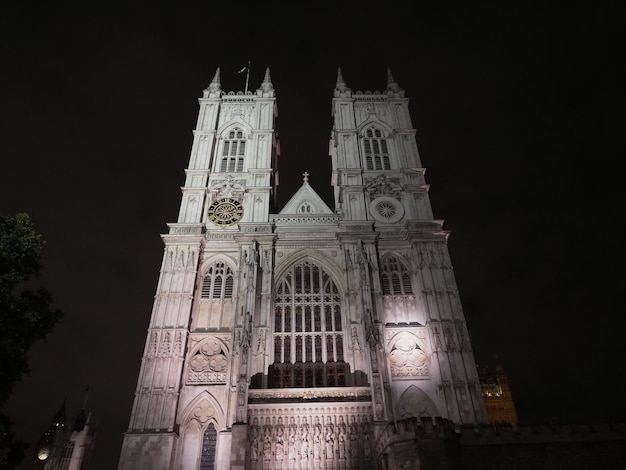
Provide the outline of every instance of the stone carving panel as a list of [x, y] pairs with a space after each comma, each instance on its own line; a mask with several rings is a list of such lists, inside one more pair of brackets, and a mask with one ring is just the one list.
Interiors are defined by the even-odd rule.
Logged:
[[389, 359], [391, 367], [391, 373], [393, 377], [405, 377], [428, 376], [428, 358], [424, 351], [418, 346], [418, 339], [414, 334], [403, 332], [395, 336], [392, 341], [390, 349]]
[[358, 406], [346, 407], [327, 407], [310, 406], [306, 407], [279, 409], [250, 409], [248, 417], [249, 430], [247, 455], [250, 469], [373, 469], [372, 428], [372, 420], [369, 407]]
[[189, 365], [187, 377], [187, 383], [191, 384], [210, 383], [224, 383], [226, 380], [226, 372], [228, 364], [228, 353], [222, 343], [216, 339], [211, 337], [200, 343], [198, 347], [192, 353], [189, 360]]

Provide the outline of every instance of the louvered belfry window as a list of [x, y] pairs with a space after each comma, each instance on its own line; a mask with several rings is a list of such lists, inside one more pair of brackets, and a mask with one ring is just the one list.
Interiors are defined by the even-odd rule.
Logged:
[[346, 386], [346, 370], [343, 353], [344, 338], [341, 308], [341, 297], [331, 276], [321, 267], [309, 260], [292, 267], [278, 284], [275, 299], [273, 348], [274, 352], [270, 384], [272, 388], [294, 387]]
[[370, 128], [365, 131], [363, 140], [364, 146], [365, 161], [367, 170], [390, 170], [391, 168], [387, 142], [380, 129], [374, 128]]
[[243, 133], [240, 129], [236, 128], [229, 132], [223, 144], [222, 153], [222, 157], [219, 172], [242, 172], [243, 169], [246, 141]]
[[409, 295], [413, 293], [411, 282], [411, 277], [409, 272], [406, 268], [403, 263], [393, 256], [389, 256], [382, 262], [381, 277], [383, 295]]
[[208, 269], [203, 281], [201, 298], [206, 299], [228, 299], [232, 298], [234, 277], [231, 268], [223, 262], [217, 262]]

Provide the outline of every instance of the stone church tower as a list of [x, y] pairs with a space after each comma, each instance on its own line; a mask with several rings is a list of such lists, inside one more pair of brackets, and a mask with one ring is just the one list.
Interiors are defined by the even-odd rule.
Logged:
[[331, 210], [310, 186], [305, 172], [302, 186], [279, 212], [272, 213], [275, 176], [279, 146], [274, 127], [277, 110], [269, 69], [257, 92], [222, 92], [219, 71], [203, 94], [177, 223], [168, 224], [169, 233], [162, 236], [165, 250], [128, 431], [124, 439], [119, 469], [378, 469], [388, 465], [398, 450], [379, 437], [399, 420], [411, 417], [443, 417], [457, 423], [482, 423], [487, 421], [473, 355], [446, 244], [448, 234], [433, 216], [404, 92], [389, 74], [384, 92], [351, 92], [339, 71], [333, 99], [334, 122], [330, 142], [335, 211]]

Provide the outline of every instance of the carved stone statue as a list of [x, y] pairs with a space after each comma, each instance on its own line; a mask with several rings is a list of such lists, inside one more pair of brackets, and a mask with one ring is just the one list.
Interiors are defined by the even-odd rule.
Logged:
[[300, 460], [304, 462], [308, 460], [309, 445], [308, 441], [308, 437], [306, 433], [303, 433], [302, 438], [300, 449]]
[[295, 460], [296, 458], [296, 437], [295, 430], [291, 427], [288, 442], [288, 456], [289, 460]]
[[271, 440], [268, 429], [267, 428], [265, 434], [264, 438], [263, 449], [264, 460], [270, 460], [271, 458]]
[[345, 459], [345, 449], [346, 433], [344, 428], [340, 426], [338, 438], [338, 442], [339, 458], [341, 459]]
[[314, 431], [313, 444], [313, 453], [315, 461], [320, 459], [321, 443], [320, 429], [317, 426]]

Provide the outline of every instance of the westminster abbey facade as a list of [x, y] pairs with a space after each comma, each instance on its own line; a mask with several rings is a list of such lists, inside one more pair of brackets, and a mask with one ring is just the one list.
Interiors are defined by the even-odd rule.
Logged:
[[222, 91], [219, 70], [202, 96], [177, 220], [162, 237], [165, 248], [128, 431], [125, 435], [119, 469], [183, 470], [214, 469], [371, 469], [398, 468], [402, 446], [391, 438], [399, 422], [443, 419], [457, 425], [476, 425], [488, 422], [478, 377], [441, 220], [434, 219], [405, 94], [388, 71], [387, 89], [377, 92], [351, 91], [339, 70], [332, 100], [333, 125], [330, 140], [334, 209], [329, 208], [309, 183], [306, 172], [300, 187], [282, 209], [274, 210], [275, 181], [280, 147], [274, 127], [278, 117], [275, 93], [269, 70], [256, 92]]

